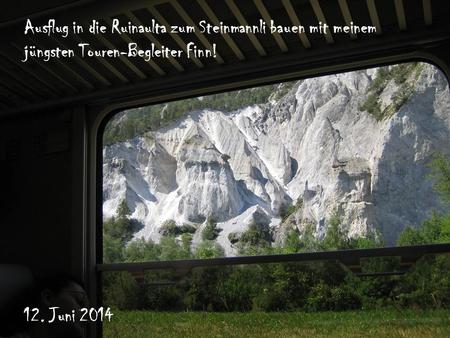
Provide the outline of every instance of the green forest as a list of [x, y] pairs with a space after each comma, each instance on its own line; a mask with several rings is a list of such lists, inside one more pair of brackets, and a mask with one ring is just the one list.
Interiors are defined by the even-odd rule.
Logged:
[[[450, 255], [425, 256], [415, 264], [407, 274], [400, 276], [358, 277], [335, 261], [252, 265], [246, 266], [197, 268], [178, 283], [158, 286], [156, 282], [174, 279], [173, 273], [169, 271], [146, 272], [143, 281], [139, 282], [127, 272], [103, 273], [103, 290], [104, 304], [123, 310], [198, 311], [331, 311], [363, 309], [374, 309], [390, 306], [405, 308], [441, 309], [450, 307]], [[136, 229], [126, 203], [122, 202], [116, 217], [105, 221], [103, 232], [103, 259], [104, 263], [117, 262], [134, 262], [191, 258], [210, 258], [224, 256], [223, 249], [214, 241], [220, 230], [213, 219], [208, 219], [201, 236], [202, 242], [193, 250], [191, 246], [193, 227], [186, 224], [179, 225], [169, 219], [161, 228], [162, 238], [159, 244], [143, 239], [131, 240]], [[272, 246], [270, 234], [264, 226], [253, 224], [237, 239], [229, 237], [230, 241], [236, 240], [241, 255], [273, 254], [378, 247], [385, 245], [380, 235], [350, 239], [344, 229], [338, 216], [330, 220], [325, 236], [319, 240], [309, 231], [302, 234], [292, 231], [288, 233], [283, 246]], [[418, 228], [408, 227], [398, 236], [397, 245], [403, 246], [450, 242], [450, 214], [435, 213]], [[450, 156], [438, 154], [430, 164], [430, 178], [434, 183], [434, 187], [444, 203], [450, 203]], [[385, 271], [395, 271], [401, 267], [398, 257], [366, 259], [362, 263], [362, 270], [366, 273]], [[294, 205], [285, 209], [281, 217], [286, 218], [298, 205]]]

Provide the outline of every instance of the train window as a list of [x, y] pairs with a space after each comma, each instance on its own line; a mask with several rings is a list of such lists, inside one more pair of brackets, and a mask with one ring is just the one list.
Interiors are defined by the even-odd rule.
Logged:
[[[444, 307], [449, 304], [450, 238], [449, 173], [450, 163], [450, 95], [447, 80], [440, 70], [427, 63], [409, 62], [174, 101], [126, 110], [115, 114], [108, 122], [103, 133], [103, 259], [100, 265], [103, 305], [114, 308], [116, 319], [103, 325], [105, 337], [128, 336], [131, 327], [136, 336], [272, 336], [361, 335], [363, 331], [372, 336], [390, 335], [392, 327], [379, 324], [390, 317], [401, 335], [409, 335], [420, 328], [425, 336], [438, 336], [449, 330]], [[405, 309], [399, 321], [397, 308]]]
[[438, 232], [439, 224], [448, 222], [449, 206], [442, 193], [445, 166], [448, 162], [450, 131], [448, 84], [443, 74], [431, 64], [413, 62], [276, 84], [136, 108], [118, 113], [108, 122], [103, 137], [103, 262], [108, 263], [302, 252], [434, 243], [448, 240], [449, 232]]

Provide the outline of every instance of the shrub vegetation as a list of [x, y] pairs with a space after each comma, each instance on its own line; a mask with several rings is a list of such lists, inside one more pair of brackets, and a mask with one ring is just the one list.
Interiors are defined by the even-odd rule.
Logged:
[[[358, 107], [362, 111], [366, 111], [373, 116], [379, 121], [390, 118], [393, 115], [406, 103], [414, 92], [415, 84], [423, 69], [423, 65], [420, 63], [406, 63], [388, 67], [380, 67], [368, 89], [366, 100]], [[393, 81], [397, 85], [397, 89], [391, 98], [392, 102], [384, 108], [381, 107], [380, 100], [380, 96], [389, 82]]]

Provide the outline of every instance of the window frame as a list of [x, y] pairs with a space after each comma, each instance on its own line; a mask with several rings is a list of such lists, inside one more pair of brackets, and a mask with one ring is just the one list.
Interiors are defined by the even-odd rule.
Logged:
[[[411, 62], [422, 62], [430, 64], [442, 71], [450, 87], [450, 71], [446, 62], [432, 52], [414, 51], [404, 53], [368, 58], [330, 65], [322, 64], [307, 70], [293, 71], [288, 67], [283, 71], [267, 76], [255, 74], [253, 78], [244, 82], [237, 80], [215, 79], [211, 82], [189, 83], [183, 84], [181, 90], [176, 88], [164, 89], [157, 93], [140, 95], [136, 98], [122, 99], [112, 104], [99, 104], [86, 107], [88, 131], [87, 169], [88, 173], [87, 188], [87, 223], [85, 264], [89, 294], [96, 305], [101, 306], [102, 302], [101, 293], [101, 273], [108, 271], [139, 271], [164, 268], [187, 269], [204, 266], [216, 265], [261, 264], [292, 261], [340, 260], [346, 265], [351, 267], [356, 258], [371, 257], [399, 256], [410, 262], [426, 254], [450, 252], [450, 244], [431, 244], [418, 246], [347, 250], [290, 254], [284, 255], [227, 257], [212, 259], [190, 260], [156, 261], [139, 263], [103, 263], [103, 238], [102, 234], [103, 226], [103, 173], [102, 169], [103, 159], [102, 152], [104, 131], [107, 124], [117, 113], [140, 106], [157, 104], [236, 90], [268, 85], [282, 82], [293, 81], [365, 69]], [[102, 336], [102, 324], [98, 322], [94, 329], [98, 336]]]

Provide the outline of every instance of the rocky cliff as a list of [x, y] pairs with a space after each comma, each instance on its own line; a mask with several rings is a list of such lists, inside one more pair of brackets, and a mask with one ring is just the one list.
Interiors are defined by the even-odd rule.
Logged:
[[[245, 106], [232, 111], [219, 111], [206, 106], [186, 114], [164, 127], [129, 140], [108, 145], [103, 150], [103, 203], [104, 218], [113, 216], [120, 201], [126, 199], [134, 217], [144, 226], [135, 236], [160, 240], [159, 228], [164, 221], [172, 219], [179, 223], [190, 223], [201, 230], [208, 217], [214, 219], [222, 230], [217, 240], [230, 256], [235, 253], [228, 236], [232, 232], [243, 232], [251, 221], [265, 222], [279, 238], [288, 224], [301, 232], [304, 224], [313, 224], [319, 237], [323, 234], [331, 217], [336, 214], [351, 237], [364, 236], [377, 229], [388, 243], [393, 243], [404, 226], [418, 226], [435, 209], [439, 210], [448, 207], [440, 203], [427, 176], [429, 170], [427, 166], [434, 151], [450, 152], [450, 96], [447, 82], [442, 73], [431, 65], [409, 64], [313, 78], [276, 87], [265, 103]], [[291, 204], [299, 205], [289, 217], [289, 222], [281, 222], [280, 213]]]

